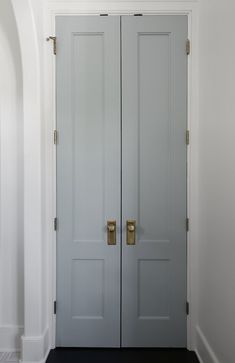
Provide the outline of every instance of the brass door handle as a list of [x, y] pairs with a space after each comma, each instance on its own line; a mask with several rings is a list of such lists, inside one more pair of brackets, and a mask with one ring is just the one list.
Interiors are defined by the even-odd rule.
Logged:
[[127, 245], [135, 245], [136, 241], [136, 221], [134, 220], [127, 220], [126, 225], [126, 241]]
[[129, 224], [128, 227], [128, 231], [130, 232], [134, 232], [135, 230], [135, 228], [133, 224]]
[[116, 221], [107, 221], [107, 244], [110, 245], [116, 245]]
[[109, 224], [108, 227], [107, 227], [109, 232], [114, 232], [115, 230], [115, 225], [113, 224]]

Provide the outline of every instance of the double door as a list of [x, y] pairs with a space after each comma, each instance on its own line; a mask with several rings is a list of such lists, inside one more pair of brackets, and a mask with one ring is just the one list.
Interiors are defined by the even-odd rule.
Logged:
[[60, 16], [56, 19], [57, 53], [56, 61], [57, 123], [58, 136], [57, 155], [57, 216], [58, 220], [57, 245], [57, 346], [83, 347], [186, 347], [186, 145], [185, 141], [187, 106], [187, 56], [185, 50], [187, 34], [187, 17], [182, 16]]

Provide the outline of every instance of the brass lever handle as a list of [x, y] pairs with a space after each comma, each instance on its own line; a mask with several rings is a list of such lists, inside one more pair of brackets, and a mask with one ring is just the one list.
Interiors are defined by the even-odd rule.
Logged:
[[107, 241], [108, 245], [116, 245], [116, 221], [107, 221]]
[[126, 225], [126, 241], [127, 245], [135, 245], [136, 241], [136, 221], [134, 220], [127, 220]]

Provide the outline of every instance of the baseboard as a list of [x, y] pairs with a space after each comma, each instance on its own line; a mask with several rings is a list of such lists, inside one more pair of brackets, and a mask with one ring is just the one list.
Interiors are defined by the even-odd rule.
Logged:
[[195, 349], [195, 352], [198, 359], [199, 363], [204, 363], [197, 349]]
[[23, 327], [21, 326], [4, 325], [0, 326], [0, 351], [9, 352], [19, 351], [20, 349], [20, 338], [23, 333]]
[[47, 328], [42, 335], [34, 337], [28, 336], [22, 336], [22, 340], [21, 345], [22, 343], [21, 358], [20, 363], [45, 363], [50, 350], [49, 341], [49, 329]]
[[216, 356], [213, 350], [207, 340], [205, 336], [201, 330], [199, 326], [197, 326], [196, 331], [196, 347], [195, 351], [197, 355], [198, 359], [200, 363], [221, 363]]

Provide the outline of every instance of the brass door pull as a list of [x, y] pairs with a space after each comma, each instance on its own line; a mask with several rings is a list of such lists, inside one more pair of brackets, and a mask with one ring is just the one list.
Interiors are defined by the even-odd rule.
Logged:
[[126, 241], [127, 245], [135, 245], [136, 239], [136, 221], [134, 220], [128, 220], [126, 223]]
[[116, 245], [116, 221], [107, 221], [107, 241], [108, 245]]

